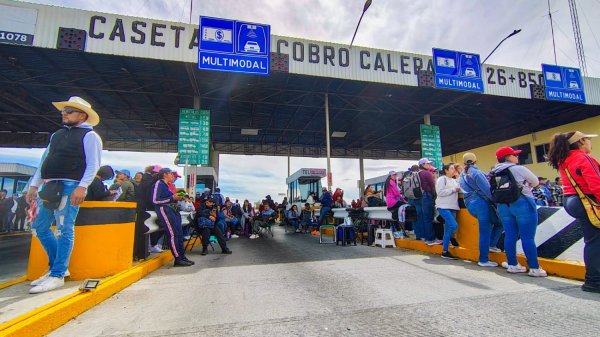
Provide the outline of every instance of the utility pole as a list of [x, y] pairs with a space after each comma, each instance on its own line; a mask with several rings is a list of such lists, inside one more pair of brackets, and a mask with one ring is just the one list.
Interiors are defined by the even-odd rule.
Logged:
[[579, 65], [584, 75], [587, 76], [587, 70], [584, 51], [578, 19], [578, 15], [575, 0], [568, 0], [570, 11], [574, 35], [577, 54]]

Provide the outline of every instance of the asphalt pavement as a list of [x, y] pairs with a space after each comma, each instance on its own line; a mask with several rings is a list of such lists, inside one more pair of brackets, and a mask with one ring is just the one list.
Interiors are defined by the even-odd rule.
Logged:
[[482, 268], [471, 262], [443, 260], [439, 257], [400, 249], [318, 244], [318, 238], [307, 234], [284, 233], [278, 226], [274, 238], [252, 240], [241, 238], [229, 241], [234, 255], [221, 255], [218, 246], [208, 256], [199, 256], [200, 250], [196, 248], [187, 256], [197, 264], [187, 268], [163, 267], [56, 330], [49, 336], [412, 336], [600, 336], [600, 295], [580, 291], [580, 282], [553, 277], [533, 278], [523, 274], [513, 275], [500, 268]]
[[26, 274], [31, 241], [31, 232], [12, 232], [10, 233], [0, 233], [0, 283], [6, 282]]

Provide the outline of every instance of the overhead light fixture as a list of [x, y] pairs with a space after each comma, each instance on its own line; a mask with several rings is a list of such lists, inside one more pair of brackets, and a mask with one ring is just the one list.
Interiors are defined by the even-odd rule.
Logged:
[[333, 138], [342, 138], [346, 136], [347, 132], [335, 131], [331, 134], [332, 139]]
[[242, 128], [241, 130], [241, 134], [243, 135], [256, 136], [258, 135], [259, 129], [246, 129]]

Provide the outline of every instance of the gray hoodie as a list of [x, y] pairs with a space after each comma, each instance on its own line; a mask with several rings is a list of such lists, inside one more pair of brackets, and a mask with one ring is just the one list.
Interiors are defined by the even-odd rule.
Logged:
[[513, 175], [519, 186], [522, 187], [522, 194], [528, 197], [534, 198], [532, 191], [533, 187], [539, 186], [539, 181], [536, 175], [527, 168], [526, 167], [507, 162], [496, 164], [492, 171], [492, 172], [496, 173], [505, 169], [508, 168]]

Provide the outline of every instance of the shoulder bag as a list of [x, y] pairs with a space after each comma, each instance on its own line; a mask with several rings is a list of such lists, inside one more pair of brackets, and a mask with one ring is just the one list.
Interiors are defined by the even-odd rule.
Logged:
[[565, 168], [565, 172], [569, 180], [576, 191], [586, 211], [588, 217], [590, 221], [595, 227], [600, 228], [600, 204], [587, 196], [581, 189], [577, 184], [568, 169]]

